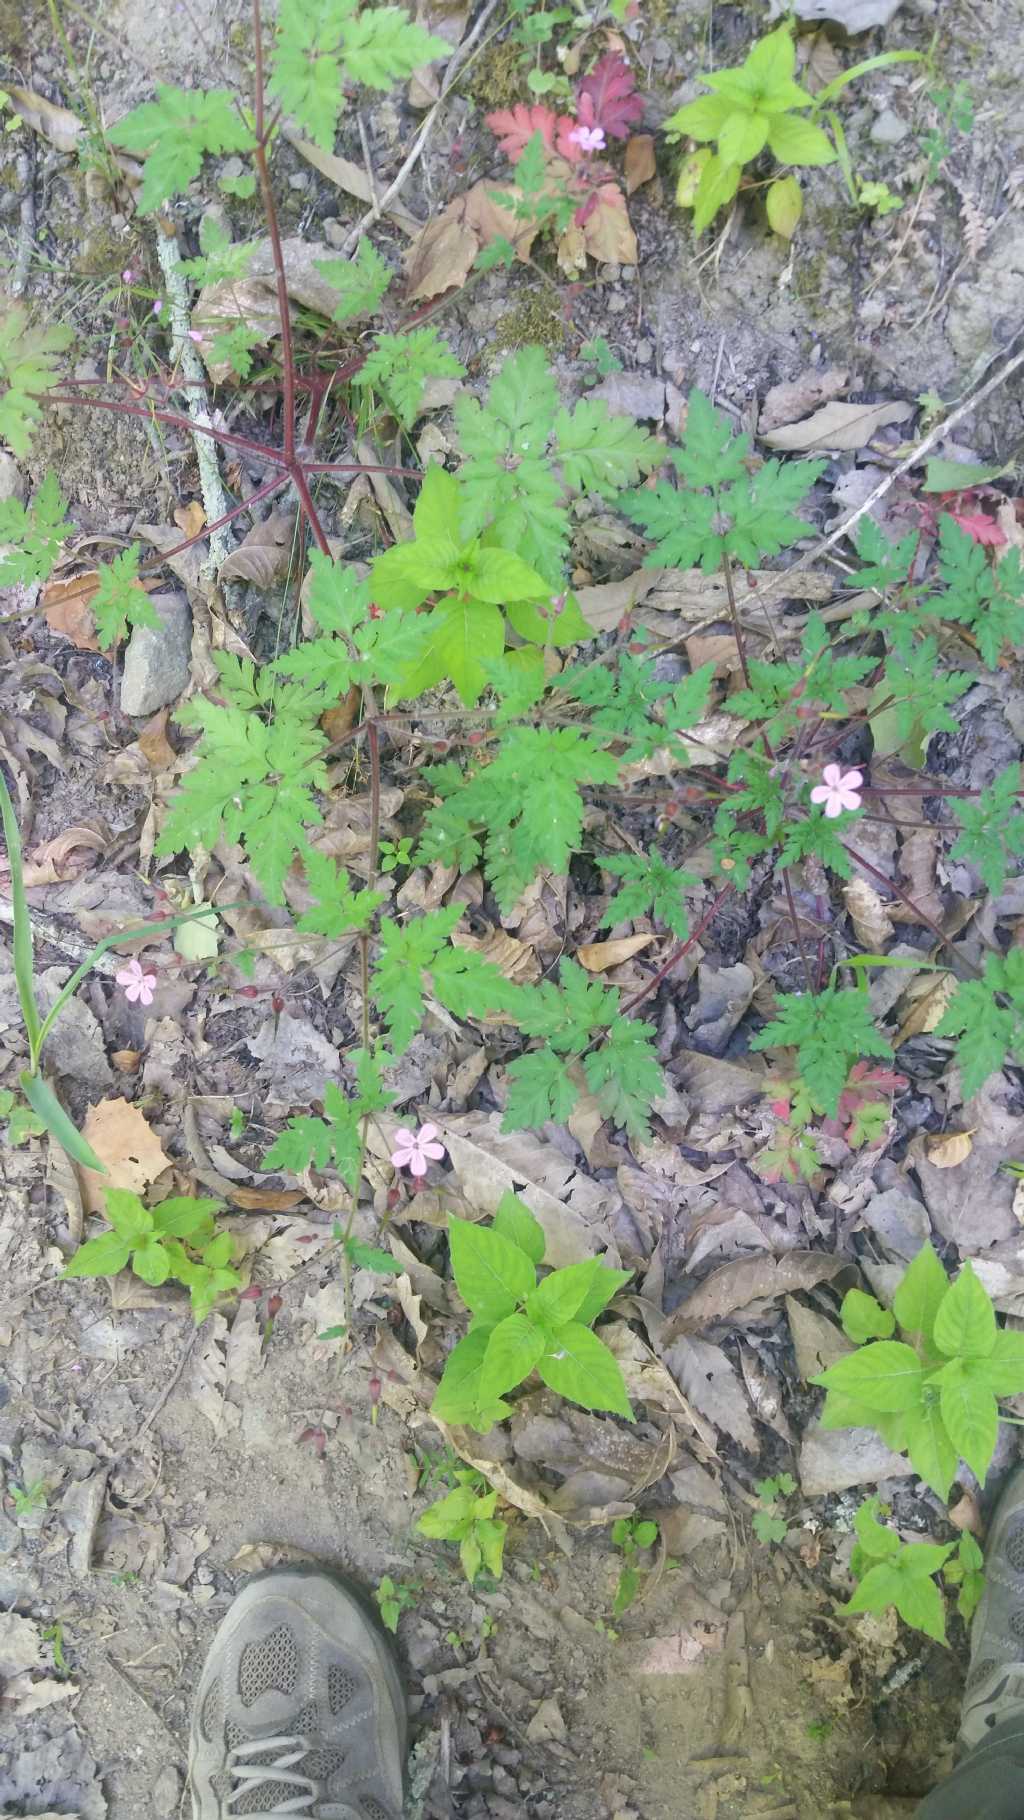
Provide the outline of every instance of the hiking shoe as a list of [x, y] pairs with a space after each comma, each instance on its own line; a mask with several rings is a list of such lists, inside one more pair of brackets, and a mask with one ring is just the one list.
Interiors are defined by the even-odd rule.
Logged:
[[235, 1820], [235, 1816], [260, 1815], [269, 1820], [401, 1820], [406, 1735], [405, 1700], [395, 1665], [373, 1621], [352, 1595], [326, 1573], [281, 1570], [252, 1580], [234, 1601], [215, 1636], [196, 1694], [191, 1727], [189, 1775], [193, 1820]]
[[1024, 1466], [1012, 1473], [998, 1501], [985, 1544], [985, 1589], [972, 1623], [970, 1665], [965, 1688], [959, 1739], [967, 1749], [979, 1745], [996, 1725], [1016, 1716], [1024, 1717]]

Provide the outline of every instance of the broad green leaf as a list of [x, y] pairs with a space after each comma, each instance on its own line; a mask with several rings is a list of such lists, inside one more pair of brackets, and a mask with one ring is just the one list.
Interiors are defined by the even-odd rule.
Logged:
[[155, 1236], [133, 1250], [132, 1267], [135, 1275], [152, 1286], [158, 1286], [165, 1282], [170, 1274], [170, 1260], [162, 1243]]
[[931, 1341], [938, 1310], [949, 1289], [949, 1280], [937, 1255], [930, 1243], [926, 1243], [916, 1255], [908, 1267], [895, 1293], [893, 1311], [899, 1326], [905, 1332], [922, 1335]]
[[481, 1400], [486, 1404], [497, 1399], [523, 1381], [537, 1363], [547, 1343], [547, 1335], [524, 1314], [516, 1313], [506, 1317], [491, 1329], [480, 1377]]
[[223, 1208], [224, 1203], [214, 1198], [171, 1197], [152, 1210], [152, 1223], [154, 1231], [161, 1235], [182, 1238], [191, 1238], [200, 1233], [208, 1233], [213, 1237], [212, 1216]]
[[522, 1250], [535, 1265], [539, 1265], [543, 1260], [546, 1241], [543, 1229], [529, 1209], [511, 1190], [507, 1190], [500, 1201], [492, 1223], [492, 1230]]
[[503, 1520], [492, 1518], [483, 1518], [476, 1521], [474, 1535], [482, 1554], [484, 1566], [491, 1575], [497, 1579], [502, 1577], [504, 1543], [507, 1532], [507, 1525]]
[[933, 1337], [936, 1347], [947, 1357], [984, 1358], [991, 1354], [996, 1340], [996, 1320], [991, 1300], [968, 1260], [944, 1297], [935, 1316]]
[[853, 1287], [845, 1296], [841, 1308], [841, 1318], [843, 1329], [849, 1339], [858, 1344], [874, 1339], [888, 1339], [894, 1333], [895, 1321], [893, 1313], [880, 1305], [875, 1297]]
[[903, 1578], [895, 1564], [883, 1560], [869, 1570], [860, 1581], [850, 1599], [837, 1608], [842, 1612], [850, 1615], [862, 1612], [879, 1612], [895, 1602], [902, 1592]]
[[433, 1539], [458, 1539], [472, 1519], [478, 1499], [473, 1488], [460, 1486], [427, 1509], [418, 1520], [416, 1527], [418, 1532]]
[[906, 1415], [906, 1447], [911, 1463], [924, 1481], [944, 1500], [948, 1499], [949, 1491], [958, 1468], [959, 1455], [948, 1434], [939, 1403], [931, 1400]]
[[938, 1573], [954, 1550], [956, 1544], [915, 1543], [904, 1546], [901, 1557], [901, 1570], [909, 1579], [922, 1579]]
[[580, 1309], [592, 1291], [601, 1266], [595, 1257], [551, 1272], [527, 1298], [526, 1307], [530, 1318], [550, 1337], [578, 1315]]
[[998, 1430], [998, 1414], [995, 1396], [988, 1386], [965, 1374], [961, 1361], [955, 1360], [940, 1373], [942, 1419], [952, 1445], [971, 1468], [983, 1486], [995, 1448]]
[[775, 117], [766, 141], [774, 155], [780, 162], [804, 166], [823, 166], [835, 161], [837, 155], [834, 146], [823, 129], [808, 121], [789, 114]]
[[441, 1419], [451, 1423], [471, 1425], [484, 1433], [509, 1411], [509, 1406], [500, 1400], [489, 1408], [482, 1404], [480, 1394], [480, 1375], [490, 1336], [489, 1327], [475, 1328], [459, 1341], [448, 1357], [431, 1408]]
[[858, 1540], [866, 1555], [872, 1559], [883, 1560], [898, 1554], [900, 1550], [900, 1539], [894, 1531], [878, 1522], [879, 1499], [875, 1497], [864, 1500], [855, 1514], [854, 1523]]
[[998, 1397], [1017, 1395], [1024, 1391], [1024, 1333], [1014, 1330], [1002, 1329], [997, 1332], [993, 1351], [982, 1360], [972, 1360], [971, 1365], [971, 1376], [977, 1382], [983, 1383]]
[[583, 1325], [590, 1326], [622, 1286], [631, 1279], [632, 1272], [601, 1265], [589, 1290], [576, 1312], [575, 1319]]
[[452, 1268], [459, 1293], [473, 1314], [495, 1323], [512, 1313], [534, 1288], [536, 1277], [534, 1266], [524, 1252], [492, 1229], [450, 1216], [448, 1226]]
[[345, 1248], [352, 1262], [355, 1266], [379, 1275], [390, 1276], [398, 1274], [400, 1267], [392, 1254], [350, 1236], [345, 1242]]
[[145, 1207], [137, 1195], [128, 1190], [111, 1188], [105, 1191], [106, 1216], [111, 1226], [123, 1237], [135, 1244], [147, 1239], [154, 1229], [154, 1217], [152, 1212]]
[[922, 1363], [911, 1347], [899, 1341], [882, 1340], [863, 1347], [841, 1359], [809, 1381], [841, 1392], [869, 1410], [883, 1412], [898, 1412], [919, 1407], [922, 1395]]
[[131, 1242], [110, 1230], [88, 1240], [75, 1252], [62, 1273], [64, 1277], [94, 1277], [115, 1275], [127, 1265], [131, 1250]]
[[630, 1420], [634, 1419], [621, 1368], [611, 1352], [590, 1329], [577, 1322], [570, 1321], [550, 1340], [537, 1365], [540, 1375], [550, 1388], [587, 1409], [612, 1411]]
[[[904, 1621], [942, 1644], [946, 1639], [944, 1605], [939, 1587], [933, 1579], [903, 1574], [895, 1603], [897, 1611]], [[910, 1545], [907, 1553], [913, 1553], [916, 1547], [924, 1545]]]
[[500, 609], [495, 605], [452, 595], [435, 606], [430, 614], [422, 651], [418, 661], [397, 685], [397, 693], [404, 699], [416, 698], [445, 679], [452, 682], [465, 706], [474, 705], [487, 684], [486, 664], [499, 660], [505, 646], [505, 625]]
[[710, 223], [722, 207], [733, 198], [739, 186], [742, 168], [739, 164], [728, 164], [714, 153], [702, 170], [693, 206], [693, 227], [695, 235], [699, 236]]
[[505, 606], [515, 602], [550, 598], [550, 585], [533, 569], [514, 553], [500, 548], [479, 548], [473, 554], [466, 584], [468, 589], [477, 599], [493, 604]]

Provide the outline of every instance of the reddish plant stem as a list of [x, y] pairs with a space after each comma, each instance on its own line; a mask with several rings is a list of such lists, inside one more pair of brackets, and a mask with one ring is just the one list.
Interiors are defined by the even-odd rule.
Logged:
[[814, 993], [815, 987], [811, 967], [797, 915], [790, 876], [789, 867], [782, 867], [782, 876], [788, 909], [801, 959], [808, 993]]
[[872, 865], [865, 857], [847, 843], [843, 842], [844, 849], [853, 861], [887, 890], [895, 893], [900, 899], [954, 956], [973, 977], [981, 978], [981, 971], [961, 953], [941, 928], [898, 884]]
[[667, 975], [695, 944], [712, 921], [721, 905], [736, 888], [730, 882], [719, 892], [693, 932], [673, 949], [668, 958], [637, 993], [620, 1007], [620, 1014], [631, 1012], [656, 989]]
[[291, 477], [300, 501], [301, 507], [309, 523], [311, 532], [322, 554], [329, 556], [330, 552], [328, 541], [312, 499], [305, 472], [301, 463], [296, 461]]
[[277, 211], [271, 184], [264, 137], [265, 95], [262, 36], [261, 0], [253, 0], [254, 50], [254, 110], [257, 141], [254, 156], [274, 266], [281, 333], [284, 433], [284, 462], [294, 479], [296, 417], [295, 404], [295, 373], [289, 299]]
[[[247, 436], [218, 427], [196, 423], [179, 413], [150, 406], [136, 406], [125, 400], [110, 400], [69, 396], [58, 392], [50, 391], [39, 396], [41, 402], [48, 404], [68, 404], [76, 407], [85, 406], [121, 415], [167, 424], [191, 435], [204, 435], [225, 446], [236, 448], [281, 468], [287, 468], [288, 464], [281, 451], [264, 445]], [[359, 471], [359, 464], [353, 464], [352, 471]]]

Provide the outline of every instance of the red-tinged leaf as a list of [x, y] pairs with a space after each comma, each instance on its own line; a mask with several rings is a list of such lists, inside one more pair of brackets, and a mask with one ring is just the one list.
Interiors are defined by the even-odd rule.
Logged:
[[326, 1447], [326, 1431], [321, 1427], [311, 1427], [304, 1429], [298, 1438], [299, 1445], [306, 1444], [311, 1444], [318, 1458], [322, 1458]]
[[563, 115], [556, 116], [553, 110], [540, 104], [529, 106], [520, 102], [514, 108], [495, 111], [486, 116], [486, 122], [498, 139], [502, 149], [513, 163], [518, 162], [531, 138], [539, 131], [546, 149], [553, 155], [557, 154], [570, 162], [577, 162], [582, 156], [581, 148], [570, 141], [568, 136], [577, 123], [570, 117]]
[[625, 58], [618, 52], [610, 52], [603, 57], [580, 85], [577, 92], [578, 120], [583, 125], [600, 127], [609, 136], [618, 139], [627, 139], [632, 127], [642, 116], [645, 107], [642, 98], [636, 93], [633, 73]]
[[1005, 533], [993, 518], [982, 512], [962, 512], [952, 511], [949, 516], [978, 544], [987, 547], [1002, 548], [1008, 541]]

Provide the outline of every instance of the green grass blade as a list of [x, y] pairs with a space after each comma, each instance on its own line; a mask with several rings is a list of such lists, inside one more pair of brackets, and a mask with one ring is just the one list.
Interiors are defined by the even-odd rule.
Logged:
[[20, 832], [5, 778], [0, 770], [0, 812], [7, 849], [11, 874], [11, 893], [14, 916], [13, 935], [13, 958], [16, 983], [33, 1066], [37, 1064], [40, 1044], [40, 1018], [34, 995], [33, 937], [23, 878], [22, 850]]
[[32, 1108], [44, 1122], [50, 1133], [75, 1162], [104, 1175], [108, 1173], [105, 1166], [82, 1136], [48, 1084], [41, 1075], [25, 1071], [20, 1077], [20, 1087]]

